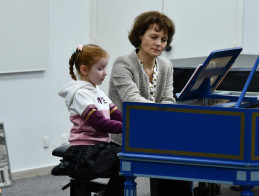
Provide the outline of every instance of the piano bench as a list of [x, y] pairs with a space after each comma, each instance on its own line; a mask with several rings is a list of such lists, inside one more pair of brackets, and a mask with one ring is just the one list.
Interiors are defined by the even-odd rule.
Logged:
[[63, 157], [64, 153], [69, 147], [69, 145], [66, 145], [55, 148], [52, 152], [53, 157], [54, 156], [61, 157], [61, 163], [53, 168], [50, 173], [55, 176], [69, 176], [70, 178], [70, 182], [61, 189], [64, 190], [69, 187], [70, 187], [70, 196], [91, 196], [91, 193], [97, 193], [104, 189], [106, 185], [105, 183], [98, 182], [93, 180], [100, 178], [108, 178], [112, 175], [111, 174], [108, 170], [102, 173], [97, 175], [93, 174], [92, 173], [88, 168], [69, 169], [60, 167], [63, 164], [69, 162], [64, 162]]

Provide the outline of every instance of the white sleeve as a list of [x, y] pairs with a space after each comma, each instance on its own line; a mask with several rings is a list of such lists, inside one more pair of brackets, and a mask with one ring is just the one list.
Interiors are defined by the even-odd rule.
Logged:
[[95, 98], [91, 92], [85, 89], [80, 89], [75, 95], [73, 101], [73, 105], [74, 109], [76, 112], [77, 113], [81, 116], [82, 114], [89, 105], [93, 105], [95, 104], [94, 99]]

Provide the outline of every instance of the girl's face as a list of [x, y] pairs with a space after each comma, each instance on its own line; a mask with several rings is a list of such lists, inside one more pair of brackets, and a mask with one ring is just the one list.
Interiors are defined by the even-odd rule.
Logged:
[[155, 58], [161, 54], [165, 48], [167, 44], [167, 41], [168, 37], [164, 30], [157, 31], [158, 27], [157, 24], [153, 24], [155, 25], [150, 25], [150, 28], [146, 30], [146, 31], [143, 36], [140, 37], [141, 41], [140, 48], [141, 52], [153, 58]]
[[84, 78], [85, 78], [86, 81], [90, 82], [95, 85], [101, 85], [104, 80], [106, 75], [107, 75], [107, 71], [106, 70], [108, 62], [108, 57], [104, 57], [106, 58], [102, 58], [93, 65], [92, 66], [89, 71], [88, 69], [87, 72]]

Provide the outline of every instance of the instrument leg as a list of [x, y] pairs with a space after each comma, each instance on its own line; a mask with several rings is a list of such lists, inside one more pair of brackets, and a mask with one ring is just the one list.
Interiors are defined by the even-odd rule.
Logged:
[[242, 192], [239, 194], [242, 196], [254, 196], [253, 192], [252, 191], [252, 190], [254, 186], [241, 186]]
[[124, 196], [137, 196], [136, 189], [136, 185], [135, 178], [137, 177], [131, 176], [124, 176], [126, 180], [125, 179], [124, 186]]

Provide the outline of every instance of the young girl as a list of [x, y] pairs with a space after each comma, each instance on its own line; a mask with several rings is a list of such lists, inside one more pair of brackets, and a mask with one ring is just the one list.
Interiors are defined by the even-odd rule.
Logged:
[[[124, 177], [119, 176], [119, 162], [116, 154], [121, 151], [120, 147], [110, 142], [111, 133], [122, 133], [122, 114], [106, 95], [104, 92], [99, 89], [97, 85], [101, 85], [107, 74], [106, 69], [108, 62], [108, 56], [107, 52], [98, 46], [89, 44], [90, 45], [78, 46], [77, 50], [73, 53], [69, 61], [69, 70], [73, 81], [63, 86], [59, 91], [59, 95], [65, 99], [65, 103], [70, 113], [70, 119], [73, 124], [69, 138], [70, 146], [66, 152], [64, 158], [72, 162], [74, 168], [83, 167], [89, 168], [93, 174], [100, 174], [106, 171], [112, 171], [113, 175], [108, 182], [107, 188], [102, 195], [118, 196], [123, 190]], [[74, 73], [74, 66], [81, 77], [78, 81]]]

